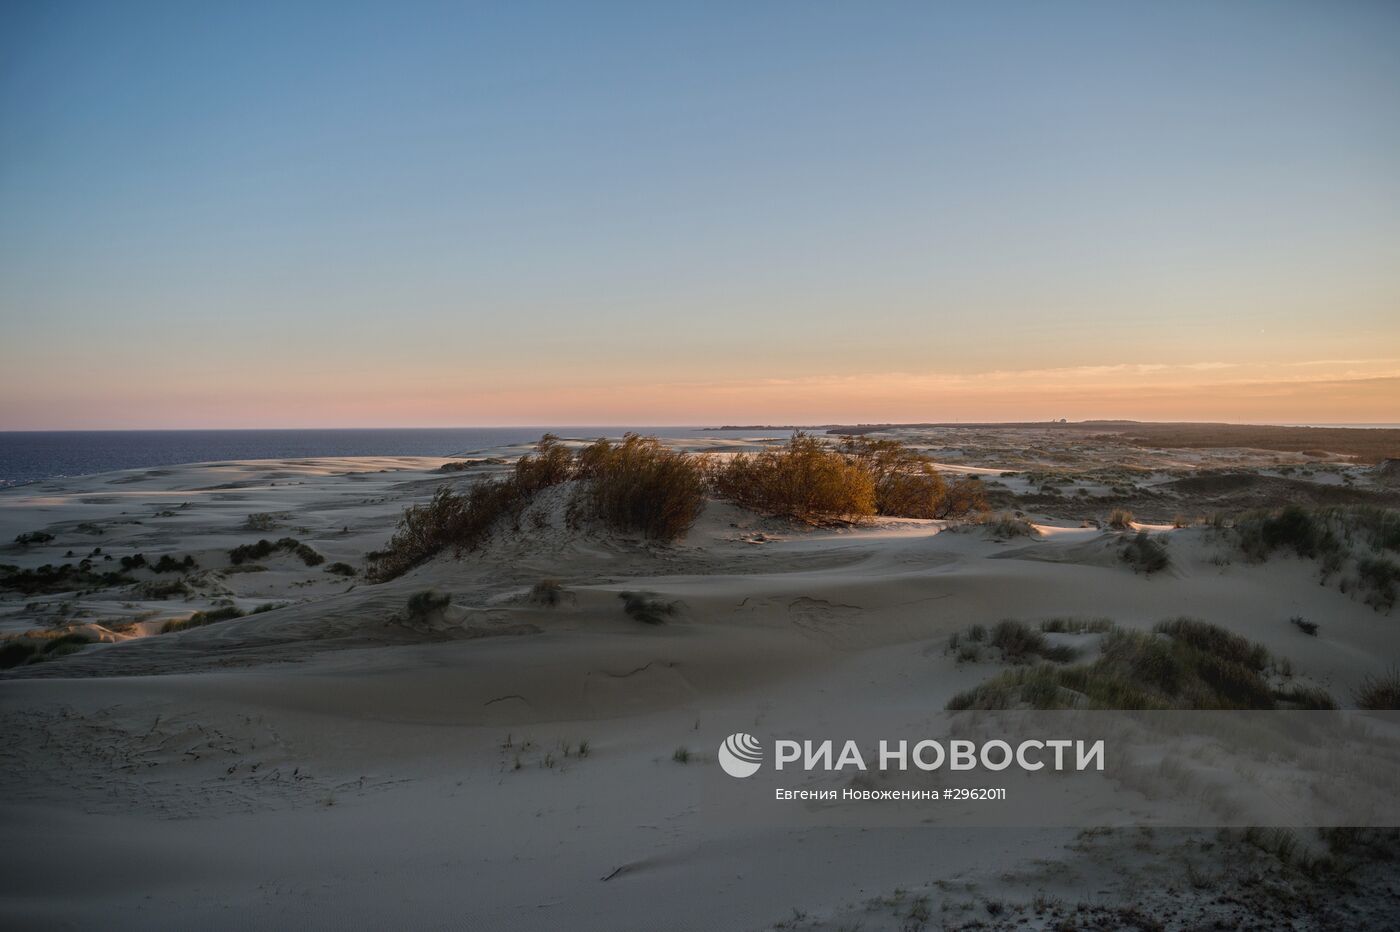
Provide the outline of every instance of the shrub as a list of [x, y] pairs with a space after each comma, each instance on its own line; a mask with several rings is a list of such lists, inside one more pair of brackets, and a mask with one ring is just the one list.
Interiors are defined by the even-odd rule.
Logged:
[[1264, 560], [1275, 550], [1281, 548], [1290, 549], [1300, 557], [1313, 558], [1339, 549], [1339, 542], [1327, 523], [1315, 513], [1296, 505], [1290, 505], [1274, 513], [1257, 512], [1242, 516], [1237, 526], [1241, 550], [1252, 560]]
[[1013, 663], [1026, 663], [1037, 656], [1056, 661], [1072, 660], [1076, 653], [1068, 647], [1049, 645], [1042, 633], [1018, 621], [1008, 619], [1000, 622], [992, 629], [990, 644], [1001, 651], [1002, 660]]
[[150, 565], [150, 569], [157, 573], [190, 571], [197, 568], [197, 564], [192, 556], [186, 555], [181, 561], [168, 554], [164, 554], [155, 564]]
[[277, 526], [277, 522], [273, 514], [269, 513], [253, 513], [248, 515], [243, 525], [244, 529], [252, 531], [264, 532], [274, 530]]
[[994, 537], [998, 539], [1010, 539], [1022, 536], [1033, 537], [1041, 536], [1039, 530], [1030, 522], [1026, 519], [1007, 512], [1003, 512], [989, 516], [984, 516], [979, 523]]
[[1125, 544], [1121, 552], [1121, 558], [1132, 566], [1135, 572], [1142, 572], [1148, 575], [1166, 568], [1170, 562], [1170, 557], [1164, 544], [1154, 539], [1145, 531], [1140, 531]]
[[373, 581], [382, 581], [396, 577], [447, 549], [454, 548], [459, 552], [475, 550], [483, 544], [498, 523], [507, 517], [517, 519], [532, 497], [544, 488], [566, 481], [572, 474], [572, 456], [554, 435], [546, 434], [536, 446], [536, 452], [519, 458], [510, 476], [477, 481], [460, 494], [445, 486], [438, 489], [431, 502], [406, 509], [394, 534], [384, 550], [370, 555], [367, 574]]
[[254, 544], [242, 545], [229, 550], [229, 560], [235, 565], [240, 565], [248, 561], [267, 557], [278, 551], [288, 552], [298, 556], [306, 566], [316, 566], [325, 561], [324, 556], [308, 545], [290, 537], [284, 537], [275, 542], [263, 538]]
[[1367, 594], [1365, 600], [1367, 604], [1379, 609], [1389, 609], [1394, 606], [1397, 598], [1397, 583], [1400, 583], [1400, 564], [1386, 557], [1363, 557], [1357, 561], [1358, 580], [1362, 588]]
[[870, 472], [817, 439], [798, 430], [782, 447], [753, 454], [739, 453], [713, 470], [712, 482], [717, 494], [753, 511], [815, 525], [854, 521], [876, 514], [875, 482]]
[[562, 586], [557, 580], [545, 579], [534, 584], [529, 594], [529, 601], [542, 605], [550, 607], [556, 606], [562, 600]]
[[577, 459], [577, 476], [586, 481], [579, 494], [580, 510], [616, 530], [640, 532], [653, 539], [668, 541], [678, 538], [690, 528], [703, 508], [705, 493], [705, 475], [699, 459], [693, 455], [664, 448], [656, 438], [628, 433], [619, 444], [601, 439], [581, 450]]
[[475, 464], [471, 461], [459, 460], [454, 460], [442, 464], [438, 467], [438, 471], [444, 473], [451, 473], [465, 471]]
[[426, 589], [416, 593], [408, 599], [406, 609], [408, 617], [412, 620], [421, 620], [436, 612], [443, 610], [450, 604], [450, 597], [436, 589]]
[[184, 581], [179, 579], [168, 581], [150, 580], [138, 584], [136, 590], [139, 595], [146, 599], [164, 600], [174, 597], [184, 598], [193, 594]]
[[317, 566], [325, 561], [325, 557], [310, 546], [304, 543], [296, 543], [290, 548], [292, 552], [301, 559], [306, 566], [311, 567]]
[[16, 536], [15, 543], [21, 546], [28, 546], [32, 544], [39, 544], [51, 542], [55, 539], [53, 534], [41, 531], [22, 533]]
[[348, 577], [352, 577], [356, 575], [356, 571], [354, 567], [344, 562], [334, 562], [326, 567], [324, 572], [336, 575]]
[[1246, 666], [1257, 671], [1262, 671], [1269, 662], [1270, 654], [1262, 645], [1253, 644], [1243, 637], [1218, 626], [1192, 618], [1181, 617], [1176, 619], [1160, 622], [1154, 630], [1190, 647]]
[[1319, 628], [1318, 624], [1306, 620], [1300, 616], [1294, 616], [1289, 620], [1292, 624], [1305, 634], [1311, 636], [1315, 637]]
[[37, 645], [30, 641], [15, 639], [11, 639], [0, 642], [0, 669], [10, 668], [21, 665], [29, 661], [38, 651]]
[[654, 593], [625, 591], [618, 594], [623, 603], [624, 612], [630, 617], [641, 622], [655, 625], [664, 623], [665, 619], [675, 614], [678, 607], [676, 603], [663, 600]]
[[1364, 678], [1354, 695], [1354, 699], [1358, 708], [1370, 710], [1400, 710], [1400, 669], [1392, 668], [1379, 675], [1369, 675]]
[[1110, 527], [1117, 530], [1130, 530], [1134, 521], [1134, 514], [1129, 510], [1118, 508], [1111, 511], [1108, 521]]
[[133, 555], [123, 556], [120, 560], [120, 564], [123, 570], [129, 571], [147, 566], [147, 561], [143, 554], [138, 553]]
[[46, 564], [34, 569], [22, 569], [12, 565], [0, 565], [0, 589], [12, 590], [28, 594], [69, 591], [80, 589], [113, 587], [132, 583], [133, 579], [120, 573], [93, 573], [89, 563], [85, 560], [76, 565], [67, 563], [57, 566]]
[[247, 561], [267, 557], [273, 553], [276, 547], [272, 542], [266, 539], [261, 539], [257, 543], [241, 545], [229, 550], [229, 560], [235, 565], [239, 565]]
[[932, 519], [946, 516], [949, 496], [948, 485], [931, 463], [898, 440], [858, 436], [846, 438], [840, 446], [841, 454], [872, 476], [875, 511], [881, 515]]

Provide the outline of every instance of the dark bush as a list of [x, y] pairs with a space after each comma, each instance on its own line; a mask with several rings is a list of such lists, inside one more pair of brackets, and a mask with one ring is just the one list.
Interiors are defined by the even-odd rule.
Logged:
[[192, 556], [186, 555], [181, 561], [168, 554], [164, 554], [155, 564], [150, 565], [150, 569], [155, 573], [176, 572], [186, 572], [197, 568], [197, 564]]
[[39, 531], [20, 534], [16, 536], [15, 542], [22, 546], [28, 546], [32, 544], [39, 544], [51, 542], [56, 538], [50, 533]]
[[676, 603], [663, 600], [654, 593], [625, 591], [619, 594], [625, 613], [630, 617], [641, 622], [654, 625], [664, 623], [665, 619], [675, 614], [678, 608]]
[[124, 574], [112, 572], [96, 573], [90, 571], [90, 563], [84, 561], [77, 566], [67, 563], [57, 566], [46, 564], [34, 569], [21, 569], [12, 565], [0, 565], [0, 589], [14, 590], [24, 594], [46, 593], [114, 587], [133, 583], [132, 579]]
[[240, 565], [246, 562], [267, 557], [278, 551], [292, 553], [302, 560], [306, 566], [316, 566], [325, 561], [324, 556], [308, 545], [290, 537], [285, 537], [273, 542], [264, 538], [253, 544], [241, 545], [229, 550], [229, 560], [235, 565]]
[[1242, 517], [1237, 526], [1241, 550], [1252, 560], [1265, 560], [1275, 549], [1286, 548], [1304, 558], [1314, 558], [1339, 549], [1339, 542], [1326, 521], [1318, 514], [1296, 505], [1290, 505], [1274, 513], [1252, 513]]
[[1366, 603], [1376, 608], [1387, 610], [1394, 606], [1397, 598], [1397, 584], [1400, 584], [1400, 564], [1385, 557], [1363, 557], [1357, 561], [1358, 582], [1366, 593]]
[[356, 575], [356, 571], [354, 567], [344, 562], [335, 562], [326, 567], [324, 571], [331, 574], [348, 577], [352, 577]]
[[1076, 653], [1066, 646], [1051, 646], [1042, 633], [1018, 621], [1008, 619], [998, 623], [991, 631], [990, 645], [1000, 650], [1003, 661], [1020, 664], [1029, 662], [1037, 657], [1060, 662], [1072, 660]]
[[563, 587], [557, 580], [545, 579], [534, 584], [529, 595], [530, 601], [544, 606], [553, 607], [559, 604], [562, 598]]
[[0, 642], [0, 669], [18, 666], [28, 662], [38, 651], [38, 647], [33, 642], [15, 639], [11, 639]]
[[1359, 708], [1371, 710], [1400, 710], [1400, 669], [1392, 668], [1379, 675], [1369, 675], [1364, 679], [1354, 695], [1355, 702]]
[[416, 593], [409, 598], [406, 607], [407, 616], [412, 620], [422, 620], [434, 613], [445, 609], [450, 603], [450, 597], [436, 589], [427, 589]]
[[1311, 636], [1315, 637], [1319, 628], [1318, 623], [1310, 622], [1299, 616], [1294, 616], [1289, 620], [1292, 624], [1305, 634]]
[[1122, 559], [1133, 567], [1134, 571], [1150, 575], [1166, 568], [1170, 563], [1170, 558], [1165, 545], [1152, 537], [1145, 531], [1140, 531], [1125, 543], [1121, 552]]

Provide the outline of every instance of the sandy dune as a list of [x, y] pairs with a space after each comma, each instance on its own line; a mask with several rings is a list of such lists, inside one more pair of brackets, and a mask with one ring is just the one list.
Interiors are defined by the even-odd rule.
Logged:
[[[13, 926], [296, 925], [600, 929], [884, 928], [1051, 927], [1081, 903], [1087, 920], [1131, 905], [1155, 916], [1264, 917], [1256, 903], [1213, 904], [1217, 894], [1182, 879], [1198, 867], [1221, 877], [1248, 857], [1205, 832], [1097, 836], [1064, 829], [814, 829], [738, 824], [706, 806], [705, 780], [723, 736], [765, 719], [798, 728], [836, 710], [879, 716], [881, 708], [936, 707], [995, 672], [994, 663], [959, 663], [945, 648], [953, 632], [1006, 618], [1107, 617], [1130, 629], [1185, 614], [1223, 625], [1290, 659], [1298, 679], [1328, 689], [1344, 704], [1362, 678], [1398, 655], [1395, 619], [1318, 580], [1293, 557], [1258, 565], [1222, 559], [1222, 544], [1207, 527], [1161, 528], [1173, 556], [1170, 570], [1145, 577], [1118, 560], [1115, 532], [1042, 518], [1042, 537], [1007, 541], [926, 521], [882, 520], [863, 528], [802, 530], [712, 502], [688, 537], [672, 548], [566, 527], [558, 496], [477, 555], [443, 558], [382, 586], [324, 572], [332, 561], [362, 568], [365, 553], [383, 544], [404, 504], [500, 467], [484, 461], [463, 472], [440, 473], [441, 460], [396, 458], [208, 464], [41, 483], [0, 493], [0, 540], [43, 529], [54, 541], [10, 549], [0, 560], [28, 567], [88, 554], [194, 557], [189, 593], [161, 599], [127, 589], [5, 598], [1, 622], [9, 633], [54, 623], [109, 639], [51, 662], [13, 668], [0, 681], [8, 760], [0, 769], [0, 816], [6, 826], [0, 911]], [[259, 561], [264, 571], [229, 573], [228, 548], [288, 534], [326, 557], [314, 568], [282, 551]], [[1313, 917], [1345, 914], [1364, 925], [1398, 916], [1391, 897], [1339, 896]], [[679, 606], [665, 625], [643, 625], [623, 613], [618, 593], [641, 589]], [[273, 609], [168, 635], [159, 625], [221, 603]], [[449, 594], [452, 604], [426, 621], [405, 621], [407, 597], [430, 586]], [[540, 579], [560, 581], [558, 605], [531, 600]], [[243, 530], [249, 514], [273, 514], [276, 531]], [[1288, 622], [1297, 615], [1320, 622], [1323, 636], [1309, 638]]]

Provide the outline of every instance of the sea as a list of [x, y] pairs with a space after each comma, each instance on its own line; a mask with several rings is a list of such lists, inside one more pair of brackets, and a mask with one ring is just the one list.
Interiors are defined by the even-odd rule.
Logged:
[[470, 455], [505, 445], [532, 442], [547, 432], [574, 438], [618, 437], [629, 430], [665, 438], [695, 437], [750, 437], [764, 432], [751, 429], [728, 431], [711, 430], [694, 427], [515, 427], [412, 429], [215, 430], [32, 431], [0, 432], [0, 488], [55, 478], [68, 477], [128, 469], [231, 460], [353, 456], [447, 456]]

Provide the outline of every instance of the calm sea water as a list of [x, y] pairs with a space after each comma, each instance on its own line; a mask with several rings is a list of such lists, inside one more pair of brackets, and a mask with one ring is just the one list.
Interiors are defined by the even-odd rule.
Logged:
[[[0, 432], [0, 487], [21, 484], [43, 479], [129, 469], [226, 460], [348, 456], [384, 456], [403, 455], [444, 456], [469, 454], [506, 444], [535, 441], [546, 431], [569, 437], [619, 436], [629, 429], [665, 437], [698, 436], [700, 428], [532, 427], [522, 428], [266, 430], [69, 431]], [[703, 433], [703, 437], [752, 436], [755, 431], [716, 431]]]

